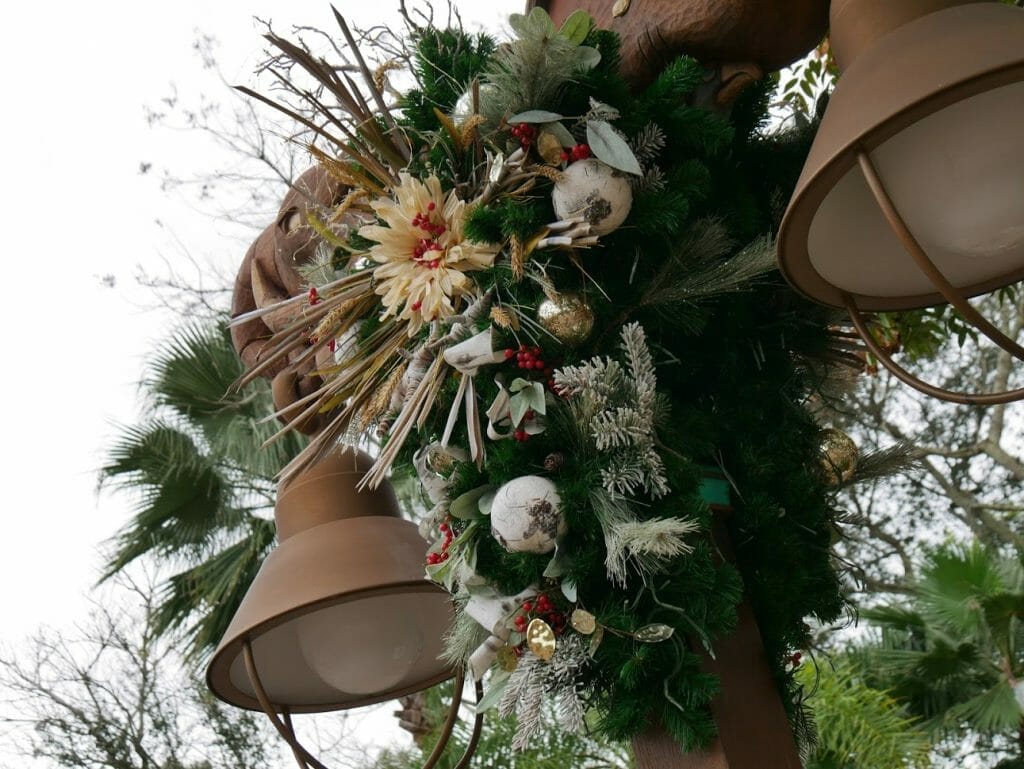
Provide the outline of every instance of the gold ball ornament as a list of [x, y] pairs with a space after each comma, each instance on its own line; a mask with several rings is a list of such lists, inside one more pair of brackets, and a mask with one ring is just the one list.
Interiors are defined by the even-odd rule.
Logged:
[[537, 319], [540, 325], [565, 346], [575, 346], [583, 343], [588, 339], [594, 327], [595, 319], [593, 310], [582, 296], [574, 293], [563, 293], [542, 301], [537, 310]]
[[821, 436], [821, 464], [822, 470], [830, 485], [835, 487], [847, 482], [852, 478], [856, 470], [859, 456], [859, 451], [855, 442], [844, 432], [835, 428], [829, 428], [822, 431]]

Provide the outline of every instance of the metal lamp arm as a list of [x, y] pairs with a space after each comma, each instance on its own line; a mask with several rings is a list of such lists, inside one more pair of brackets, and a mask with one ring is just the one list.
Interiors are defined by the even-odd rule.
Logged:
[[852, 296], [843, 294], [844, 302], [854, 326], [868, 349], [882, 364], [887, 369], [902, 382], [927, 395], [938, 399], [963, 405], [982, 406], [1000, 405], [1024, 399], [1024, 388], [995, 393], [978, 394], [955, 392], [929, 384], [909, 372], [894, 361], [889, 353], [876, 342], [865, 319]]

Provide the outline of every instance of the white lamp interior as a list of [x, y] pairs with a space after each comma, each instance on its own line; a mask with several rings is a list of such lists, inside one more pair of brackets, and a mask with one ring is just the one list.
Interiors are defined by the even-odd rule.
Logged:
[[418, 661], [424, 648], [420, 628], [421, 618], [415, 603], [421, 596], [391, 595], [339, 604], [303, 617], [298, 623], [297, 634], [302, 654], [312, 669], [325, 682], [340, 692], [363, 695], [389, 690], [405, 679]]
[[[442, 636], [447, 627], [449, 598], [446, 594], [421, 591], [371, 597], [329, 606], [293, 619], [259, 634], [252, 642], [253, 654], [262, 684], [273, 704], [314, 707], [318, 705], [366, 704], [386, 698], [386, 693], [402, 689], [422, 688], [416, 684], [426, 679], [433, 680], [444, 667], [437, 661], [443, 647]], [[255, 697], [255, 689], [249, 679], [241, 653], [231, 663], [229, 676], [232, 684], [245, 694]]]
[[[954, 286], [970, 286], [1018, 270], [1024, 263], [1024, 145], [1020, 138], [1024, 117], [1024, 83], [1015, 83], [962, 100], [911, 125], [870, 153], [873, 162], [900, 214], [931, 259]], [[929, 294], [935, 290], [903, 248], [885, 220], [858, 166], [854, 166], [822, 201], [809, 230], [808, 245], [811, 264], [826, 281], [850, 293], [881, 297]]]

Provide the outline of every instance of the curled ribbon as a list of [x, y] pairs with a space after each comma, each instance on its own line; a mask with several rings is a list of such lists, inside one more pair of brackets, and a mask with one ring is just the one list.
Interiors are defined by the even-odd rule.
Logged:
[[475, 680], [480, 680], [495, 659], [498, 651], [506, 643], [511, 631], [506, 623], [524, 601], [538, 594], [535, 586], [531, 586], [514, 596], [501, 595], [492, 589], [476, 592], [471, 595], [464, 611], [491, 634], [470, 656], [469, 665]]
[[464, 341], [445, 350], [443, 357], [446, 363], [461, 373], [461, 379], [458, 392], [452, 405], [440, 445], [447, 447], [458, 420], [463, 402], [465, 403], [470, 456], [478, 467], [482, 467], [484, 459], [484, 448], [478, 404], [473, 380], [482, 366], [498, 363], [505, 360], [504, 352], [493, 351], [492, 330], [489, 326], [487, 329]]

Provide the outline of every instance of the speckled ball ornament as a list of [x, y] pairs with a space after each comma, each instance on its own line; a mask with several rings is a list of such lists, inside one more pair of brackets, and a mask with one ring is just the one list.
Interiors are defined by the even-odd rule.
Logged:
[[546, 478], [530, 475], [513, 479], [499, 488], [492, 503], [490, 516], [492, 534], [505, 549], [511, 552], [548, 553], [554, 549], [557, 539], [568, 531], [561, 510], [561, 500], [554, 483]]
[[540, 325], [561, 343], [570, 347], [581, 344], [589, 338], [595, 323], [595, 316], [593, 310], [583, 297], [574, 293], [563, 293], [542, 301], [537, 310], [537, 320]]
[[592, 158], [571, 163], [562, 173], [561, 178], [554, 185], [552, 196], [553, 207], [560, 220], [568, 220], [579, 217], [591, 225], [591, 234], [601, 236], [611, 233], [624, 222], [630, 211], [632, 203], [632, 191], [626, 175], [617, 171], [599, 160]]
[[849, 481], [855, 473], [859, 456], [859, 451], [855, 442], [844, 432], [835, 428], [829, 428], [822, 431], [821, 436], [821, 467], [830, 486], [836, 487]]
[[[472, 91], [468, 90], [460, 96], [455, 105], [452, 112], [452, 118], [456, 124], [461, 124], [474, 114], [473, 107]], [[490, 83], [480, 84], [479, 91], [479, 102], [478, 107], [483, 111], [483, 102], [491, 98], [497, 94], [497, 87]]]

